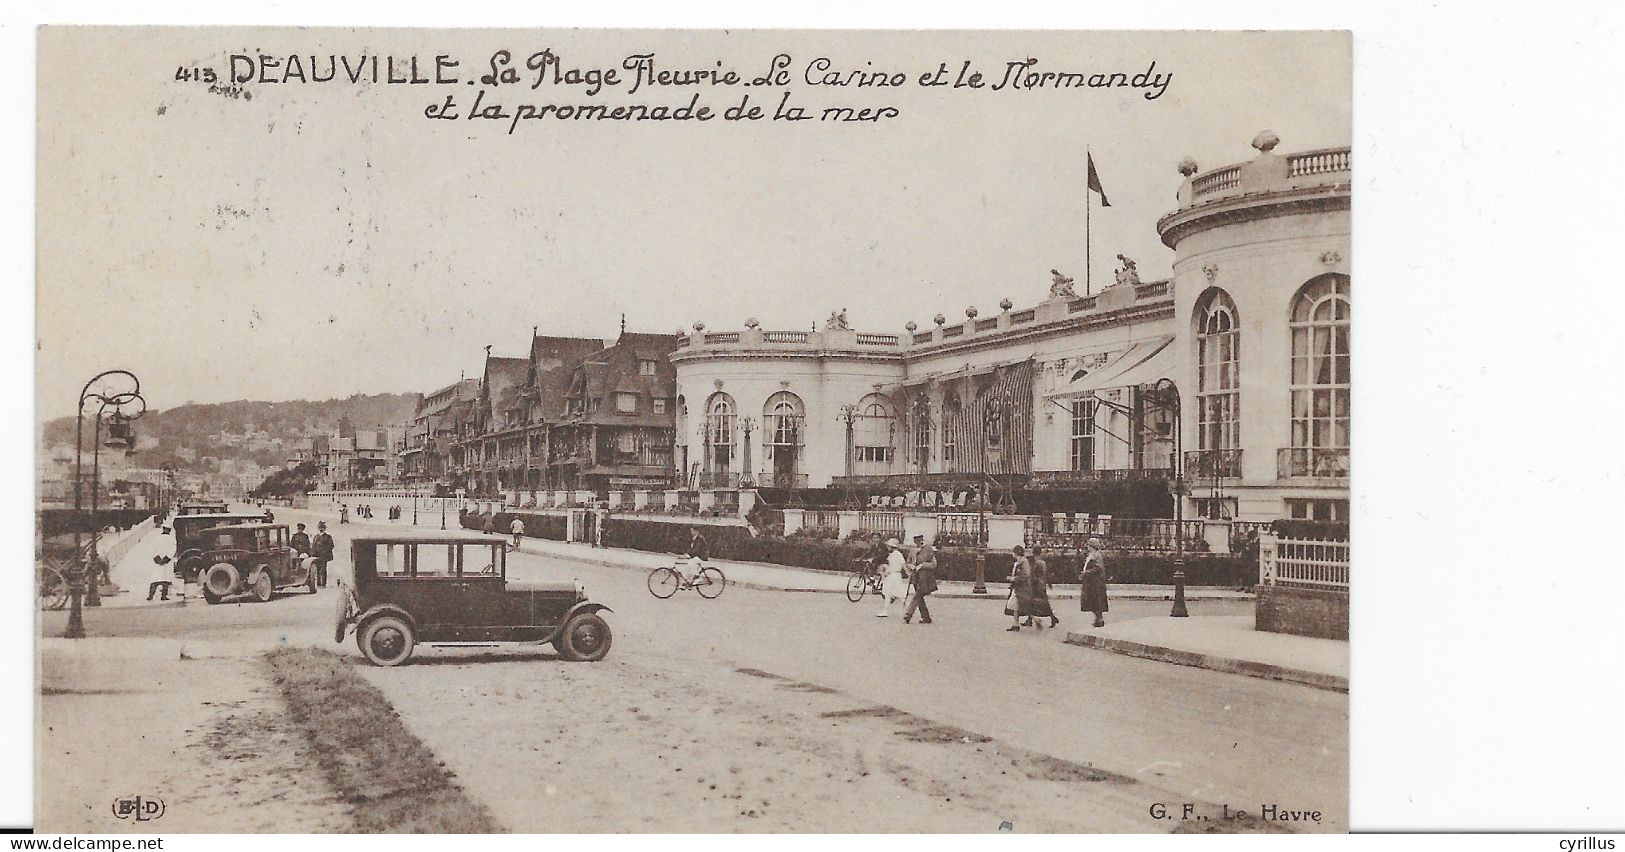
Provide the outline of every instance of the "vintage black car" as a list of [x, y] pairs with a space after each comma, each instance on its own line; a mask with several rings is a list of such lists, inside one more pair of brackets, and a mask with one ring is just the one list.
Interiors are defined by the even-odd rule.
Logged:
[[174, 575], [186, 582], [199, 582], [199, 574], [213, 563], [206, 560], [204, 551], [207, 544], [206, 532], [214, 527], [260, 523], [270, 523], [270, 515], [263, 513], [252, 514], [232, 513], [196, 513], [176, 516], [171, 523], [171, 529], [175, 542]]
[[177, 516], [183, 516], [205, 514], [221, 514], [229, 511], [228, 505], [222, 501], [190, 501], [180, 503], [176, 510]]
[[374, 665], [393, 666], [406, 662], [419, 642], [435, 647], [479, 647], [507, 643], [550, 643], [562, 658], [573, 661], [601, 661], [612, 644], [612, 631], [600, 614], [609, 608], [589, 600], [582, 585], [574, 580], [530, 582], [509, 581], [506, 576], [506, 545], [502, 541], [476, 535], [443, 536], [358, 538], [351, 541], [353, 581], [340, 596], [335, 641], [340, 643], [353, 625], [361, 653]]
[[317, 592], [316, 560], [299, 556], [291, 551], [287, 525], [252, 524], [217, 526], [203, 532], [203, 560], [208, 566], [201, 575], [202, 594], [209, 605], [218, 603], [224, 598], [247, 593], [260, 602], [269, 602], [277, 590], [298, 586], [312, 594]]

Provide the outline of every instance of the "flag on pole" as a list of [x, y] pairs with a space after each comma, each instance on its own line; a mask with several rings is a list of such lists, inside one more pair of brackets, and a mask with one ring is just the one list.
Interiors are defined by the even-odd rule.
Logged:
[[1109, 207], [1110, 205], [1095, 168], [1092, 158], [1092, 154], [1087, 155], [1087, 189], [1100, 193], [1103, 207]]

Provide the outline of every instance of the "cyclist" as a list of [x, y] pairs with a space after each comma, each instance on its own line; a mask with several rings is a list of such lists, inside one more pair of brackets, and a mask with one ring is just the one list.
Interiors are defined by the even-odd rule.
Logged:
[[525, 527], [521, 518], [515, 517], [512, 522], [510, 531], [512, 536], [511, 550], [519, 551], [525, 532]]
[[[700, 532], [698, 528], [691, 528], [691, 537], [684, 554], [684, 560], [696, 565], [694, 575], [698, 576], [700, 570], [704, 568], [709, 553], [708, 542]], [[685, 583], [689, 582], [689, 577], [685, 575], [680, 567], [674, 566]]]

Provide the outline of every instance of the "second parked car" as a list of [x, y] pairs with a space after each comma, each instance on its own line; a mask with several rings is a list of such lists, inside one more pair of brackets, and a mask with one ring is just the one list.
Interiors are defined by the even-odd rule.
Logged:
[[202, 533], [202, 568], [199, 578], [205, 600], [212, 605], [225, 598], [246, 593], [259, 602], [269, 601], [279, 589], [300, 588], [315, 594], [317, 587], [315, 559], [299, 557], [290, 550], [287, 525], [251, 524], [212, 527]]

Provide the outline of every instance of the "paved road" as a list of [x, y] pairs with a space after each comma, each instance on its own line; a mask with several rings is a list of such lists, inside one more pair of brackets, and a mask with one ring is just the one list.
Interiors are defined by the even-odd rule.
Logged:
[[[1346, 828], [1348, 702], [1345, 694], [1137, 659], [1062, 644], [1064, 628], [1080, 621], [1076, 613], [1063, 610], [1063, 630], [1004, 633], [1009, 623], [995, 603], [946, 599], [933, 606], [935, 623], [929, 626], [876, 618], [873, 598], [854, 605], [841, 596], [731, 588], [711, 602], [688, 591], [661, 602], [648, 594], [643, 573], [521, 553], [510, 556], [511, 579], [580, 578], [593, 598], [613, 608], [614, 658], [645, 669], [718, 682], [741, 669], [764, 672], [980, 734], [1017, 747], [1136, 779], [1151, 788], [1146, 795], [1226, 805], [1256, 813], [1262, 804], [1323, 811], [1325, 821], [1311, 831]], [[192, 606], [158, 612], [99, 612], [86, 621], [93, 634], [258, 638], [263, 641], [331, 642], [332, 591], [310, 599], [289, 598], [266, 605]], [[441, 665], [391, 670], [383, 682], [427, 686], [447, 672]], [[1166, 617], [1166, 603], [1114, 601], [1112, 618]], [[1191, 604], [1192, 616], [1243, 614], [1250, 603], [1213, 601]], [[348, 535], [390, 528], [383, 522], [334, 527], [343, 553]], [[279, 509], [278, 520], [312, 522], [315, 516]]]

